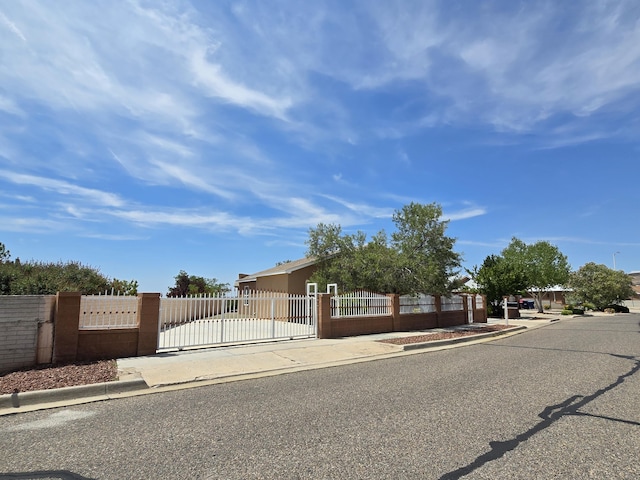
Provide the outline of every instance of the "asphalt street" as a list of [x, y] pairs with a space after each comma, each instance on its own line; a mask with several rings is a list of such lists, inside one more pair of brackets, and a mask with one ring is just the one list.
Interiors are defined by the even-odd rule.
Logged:
[[460, 348], [178, 391], [8, 416], [0, 418], [0, 478], [37, 478], [144, 479], [148, 478], [201, 479], [314, 479], [419, 478], [423, 479], [640, 478], [640, 314], [568, 319], [515, 336]]

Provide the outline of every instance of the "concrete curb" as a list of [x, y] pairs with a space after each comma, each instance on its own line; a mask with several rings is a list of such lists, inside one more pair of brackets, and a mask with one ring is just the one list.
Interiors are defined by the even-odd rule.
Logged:
[[500, 336], [515, 332], [522, 330], [525, 330], [529, 327], [523, 326], [518, 326], [498, 331], [477, 334], [456, 338], [432, 341], [413, 343], [401, 345], [402, 349], [405, 351], [429, 348], [435, 348], [459, 343], [463, 343], [473, 341], [477, 341], [488, 338]]
[[142, 378], [133, 379], [78, 386], [66, 387], [54, 389], [34, 391], [0, 395], [0, 415], [2, 415], [4, 409], [27, 407], [37, 405], [61, 402], [82, 398], [99, 397], [110, 398], [125, 393], [149, 388]]

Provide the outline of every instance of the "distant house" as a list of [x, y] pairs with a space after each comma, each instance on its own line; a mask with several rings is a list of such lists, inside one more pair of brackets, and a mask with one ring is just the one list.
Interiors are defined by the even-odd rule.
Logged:
[[632, 288], [637, 296], [640, 296], [640, 271], [635, 271], [637, 272], [630, 272], [629, 275], [631, 277], [632, 283]]
[[[561, 308], [567, 303], [567, 296], [570, 295], [573, 290], [569, 288], [559, 285], [549, 287], [542, 292], [542, 301], [543, 305], [550, 305], [552, 309], [554, 307]], [[541, 290], [533, 288], [528, 292], [532, 300], [534, 296]]]
[[235, 282], [235, 287], [240, 291], [248, 289], [254, 291], [269, 291], [303, 295], [306, 294], [306, 284], [315, 271], [317, 260], [314, 258], [305, 258], [284, 263], [275, 267], [252, 274], [239, 274], [239, 278]]

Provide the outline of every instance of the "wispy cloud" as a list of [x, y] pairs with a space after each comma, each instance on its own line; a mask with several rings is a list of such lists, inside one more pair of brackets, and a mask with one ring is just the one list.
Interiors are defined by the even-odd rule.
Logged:
[[[22, 185], [31, 185], [48, 191], [52, 191], [64, 196], [76, 196], [95, 204], [118, 207], [123, 205], [124, 202], [119, 195], [94, 189], [78, 186], [68, 182], [31, 175], [16, 173], [0, 170], [0, 177], [15, 184]], [[21, 196], [15, 198], [24, 198]]]
[[472, 208], [467, 208], [462, 210], [450, 212], [443, 212], [442, 219], [452, 221], [456, 221], [468, 219], [480, 216], [487, 214], [487, 209], [480, 207], [474, 207]]

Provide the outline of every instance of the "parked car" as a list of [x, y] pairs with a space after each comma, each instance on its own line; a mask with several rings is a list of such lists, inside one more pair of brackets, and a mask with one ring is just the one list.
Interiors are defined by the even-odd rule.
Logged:
[[519, 308], [522, 309], [534, 309], [535, 307], [534, 301], [533, 300], [529, 300], [521, 299], [519, 302]]

